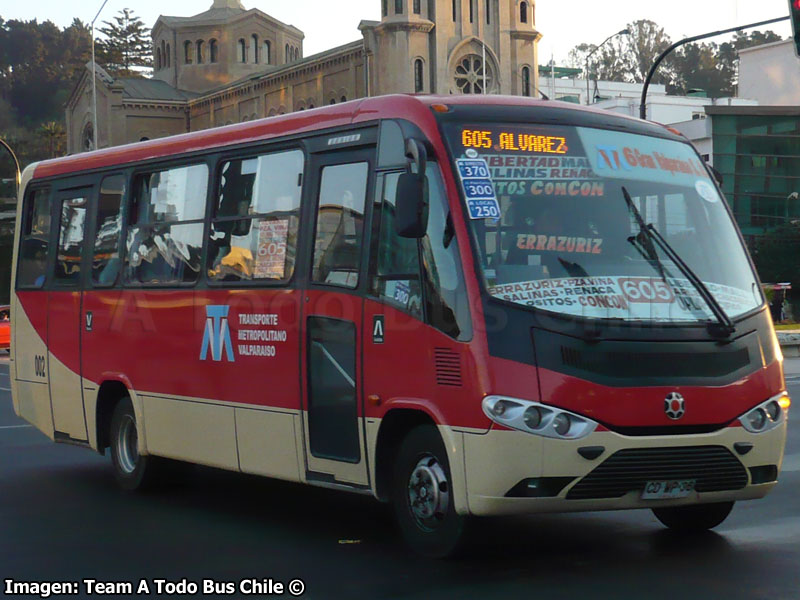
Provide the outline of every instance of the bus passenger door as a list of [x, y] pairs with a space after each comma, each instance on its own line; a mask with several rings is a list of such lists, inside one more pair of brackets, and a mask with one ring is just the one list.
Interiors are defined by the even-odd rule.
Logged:
[[80, 343], [82, 324], [82, 276], [84, 237], [91, 187], [55, 193], [55, 217], [58, 224], [54, 269], [49, 292], [49, 307], [47, 335], [49, 372], [55, 436], [83, 441], [87, 441], [87, 433], [82, 390], [82, 374], [80, 356]]
[[310, 482], [337, 483], [358, 487], [369, 485], [364, 441], [362, 377], [360, 356], [362, 351], [363, 275], [366, 201], [372, 168], [372, 153], [365, 150], [345, 150], [313, 155], [311, 170], [314, 212], [309, 238], [314, 240], [310, 269], [310, 280], [304, 294], [303, 311], [303, 411], [307, 475]]

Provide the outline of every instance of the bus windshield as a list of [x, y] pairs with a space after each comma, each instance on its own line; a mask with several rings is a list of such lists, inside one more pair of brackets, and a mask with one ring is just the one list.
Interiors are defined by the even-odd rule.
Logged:
[[558, 125], [480, 124], [449, 125], [446, 131], [467, 206], [472, 233], [479, 252], [486, 289], [492, 297], [521, 305], [578, 317], [643, 321], [713, 321], [714, 313], [697, 288], [646, 229], [655, 229], [704, 285], [732, 319], [761, 306], [762, 297], [747, 256], [725, 204], [694, 149], [689, 144], [662, 138], [600, 129]]

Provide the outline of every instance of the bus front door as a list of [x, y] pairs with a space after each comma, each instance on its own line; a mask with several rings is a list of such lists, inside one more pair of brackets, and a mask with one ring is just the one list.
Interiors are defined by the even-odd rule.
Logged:
[[91, 188], [83, 188], [55, 193], [55, 213], [58, 226], [56, 255], [53, 276], [49, 294], [49, 307], [47, 335], [49, 372], [55, 436], [82, 441], [88, 440], [84, 408], [81, 375], [80, 344], [82, 325], [82, 277], [84, 237]]
[[364, 150], [344, 150], [338, 152], [313, 155], [311, 173], [315, 204], [314, 229], [309, 238], [314, 240], [309, 282], [303, 304], [303, 407], [306, 462], [308, 482], [335, 483], [362, 488], [369, 484], [364, 442], [361, 360], [363, 296], [359, 291], [363, 283], [360, 276], [363, 261], [365, 211], [372, 154]]

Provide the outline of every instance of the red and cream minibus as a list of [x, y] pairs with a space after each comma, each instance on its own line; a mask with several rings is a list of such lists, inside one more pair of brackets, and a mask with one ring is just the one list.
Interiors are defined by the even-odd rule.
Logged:
[[169, 459], [370, 494], [391, 502], [406, 542], [425, 555], [443, 556], [459, 548], [470, 515], [649, 508], [670, 528], [694, 530], [718, 526], [738, 500], [761, 498], [775, 486], [780, 470], [789, 408], [779, 347], [756, 274], [718, 184], [688, 141], [659, 125], [568, 104], [514, 97], [397, 96], [375, 98], [44, 162], [26, 168], [19, 205], [13, 278], [11, 379], [15, 412], [55, 440], [111, 453], [115, 476], [126, 490], [151, 484]]

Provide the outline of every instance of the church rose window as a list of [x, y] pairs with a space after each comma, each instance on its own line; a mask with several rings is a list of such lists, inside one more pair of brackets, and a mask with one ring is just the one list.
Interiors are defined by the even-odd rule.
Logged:
[[455, 81], [456, 85], [461, 92], [467, 94], [480, 94], [484, 93], [484, 81], [487, 88], [487, 92], [493, 88], [494, 78], [492, 70], [489, 66], [486, 71], [484, 79], [484, 65], [481, 57], [477, 55], [468, 55], [463, 58], [456, 67], [455, 72]]

